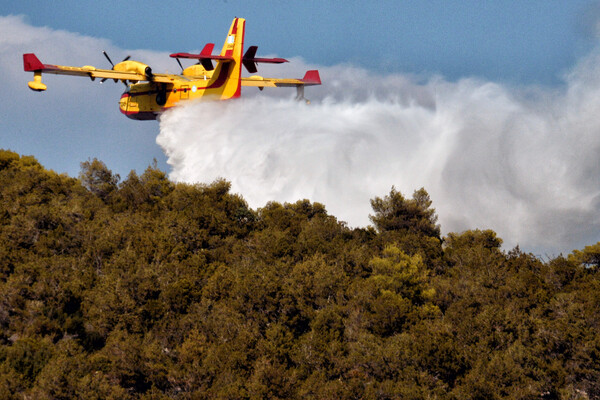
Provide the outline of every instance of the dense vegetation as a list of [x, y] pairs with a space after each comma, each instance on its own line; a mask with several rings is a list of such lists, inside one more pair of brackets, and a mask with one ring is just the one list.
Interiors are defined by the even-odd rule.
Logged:
[[252, 211], [241, 197], [230, 193], [230, 183], [221, 180], [205, 186], [173, 183], [154, 165], [138, 176], [134, 171], [123, 181], [98, 160], [84, 162], [79, 180], [46, 170], [34, 158], [0, 150], [0, 399], [162, 399], [364, 398], [383, 399], [600, 399], [600, 243], [545, 262], [516, 248], [508, 252], [501, 250], [502, 240], [491, 230], [453, 233], [442, 239], [430, 198], [423, 188], [408, 199], [394, 189], [386, 196], [372, 200], [374, 227], [353, 230], [327, 213], [323, 205], [304, 200], [291, 204], [271, 203]]

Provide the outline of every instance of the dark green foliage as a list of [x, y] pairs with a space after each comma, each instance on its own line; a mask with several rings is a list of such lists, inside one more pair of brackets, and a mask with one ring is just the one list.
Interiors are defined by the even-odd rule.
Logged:
[[117, 189], [117, 184], [120, 178], [119, 175], [113, 175], [103, 162], [95, 158], [91, 161], [81, 162], [81, 168], [80, 179], [84, 187], [85, 187], [96, 196], [104, 201], [107, 201], [109, 196]]
[[132, 171], [123, 182], [98, 159], [82, 163], [80, 180], [46, 170], [33, 158], [0, 149], [0, 399], [128, 399], [230, 399], [359, 398], [390, 399], [600, 399], [600, 281], [598, 273], [598, 243], [545, 262], [517, 249], [504, 253], [501, 239], [491, 230], [453, 233], [442, 239], [431, 200], [423, 188], [408, 199], [395, 190], [372, 201], [374, 227], [351, 229], [326, 212], [325, 206], [305, 200], [282, 204], [272, 202], [255, 211], [221, 179], [208, 185], [173, 184], [154, 164], [139, 176]]
[[420, 234], [431, 237], [440, 237], [440, 226], [436, 225], [437, 219], [434, 209], [430, 208], [432, 203], [426, 191], [422, 188], [414, 192], [412, 199], [405, 199], [402, 194], [392, 187], [390, 194], [386, 196], [382, 199], [378, 197], [370, 201], [375, 214], [370, 218], [379, 232], [394, 231], [403, 231]]
[[407, 199], [392, 186], [390, 193], [383, 198], [377, 197], [371, 200], [372, 207], [375, 212], [370, 218], [379, 233], [379, 240], [381, 248], [390, 243], [394, 244], [409, 255], [420, 254], [430, 267], [437, 265], [442, 252], [441, 245], [440, 227], [437, 223], [437, 215], [431, 206], [432, 202], [427, 192], [422, 188], [414, 192], [412, 199]]
[[593, 245], [587, 246], [581, 251], [576, 250], [569, 256], [569, 260], [575, 263], [584, 265], [584, 266], [592, 268], [593, 267], [597, 268], [600, 267], [600, 242]]

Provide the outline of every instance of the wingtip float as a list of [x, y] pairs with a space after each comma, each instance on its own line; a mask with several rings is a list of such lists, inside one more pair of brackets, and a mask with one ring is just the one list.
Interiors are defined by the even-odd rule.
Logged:
[[[28, 83], [29, 88], [40, 93], [48, 88], [42, 81], [42, 73], [88, 77], [93, 81], [99, 77], [102, 83], [108, 79], [125, 82], [126, 89], [119, 102], [120, 111], [128, 117], [137, 120], [153, 120], [165, 110], [175, 106], [181, 102], [201, 98], [213, 100], [222, 100], [240, 97], [242, 86], [257, 87], [261, 90], [267, 87], [297, 87], [297, 100], [309, 102], [304, 97], [304, 87], [322, 84], [317, 70], [307, 71], [303, 79], [290, 79], [264, 78], [259, 76], [241, 77], [242, 66], [250, 73], [256, 73], [258, 63], [270, 63], [277, 64], [289, 61], [282, 58], [264, 58], [256, 57], [257, 46], [250, 46], [244, 54], [243, 50], [245, 27], [245, 18], [234, 18], [220, 54], [213, 55], [214, 43], [207, 43], [199, 54], [181, 53], [174, 53], [169, 56], [176, 59], [182, 70], [181, 74], [159, 74], [152, 71], [151, 67], [141, 62], [131, 60], [127, 57], [115, 65], [107, 54], [103, 52], [113, 69], [99, 69], [92, 66], [77, 67], [43, 64], [34, 53], [23, 54], [24, 70], [34, 74], [33, 80]], [[183, 69], [180, 59], [196, 59], [198, 63]]]

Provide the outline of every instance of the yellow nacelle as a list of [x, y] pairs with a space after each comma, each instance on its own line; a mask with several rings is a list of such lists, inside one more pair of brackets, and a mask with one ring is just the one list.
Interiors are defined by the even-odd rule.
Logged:
[[146, 64], [136, 61], [131, 61], [123, 61], [115, 65], [113, 69], [114, 71], [125, 72], [134, 72], [139, 74], [144, 75], [150, 78], [152, 77], [152, 69]]
[[214, 70], [212, 71], [206, 71], [206, 69], [200, 64], [195, 64], [183, 70], [182, 75], [187, 76], [192, 76], [196, 77], [203, 76], [206, 78], [204, 79], [209, 79], [212, 77]]

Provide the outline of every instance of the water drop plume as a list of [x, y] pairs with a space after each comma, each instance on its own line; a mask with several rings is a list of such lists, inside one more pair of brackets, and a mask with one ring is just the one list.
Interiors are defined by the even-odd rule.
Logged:
[[432, 78], [424, 82], [414, 77], [400, 75], [374, 76], [363, 70], [342, 66], [323, 68], [323, 86], [312, 91], [315, 100], [309, 107], [288, 97], [251, 96], [234, 101], [209, 103], [192, 103], [167, 111], [161, 119], [157, 141], [164, 150], [172, 167], [171, 177], [178, 182], [209, 182], [220, 177], [232, 182], [233, 191], [241, 194], [253, 208], [264, 206], [269, 201], [290, 202], [305, 198], [324, 203], [330, 213], [354, 226], [369, 225], [370, 198], [387, 194], [393, 185], [407, 196], [420, 187], [425, 187], [434, 202], [443, 232], [479, 228], [496, 230], [509, 248], [517, 244], [527, 251], [555, 254], [600, 241], [600, 78], [598, 57], [593, 53], [578, 64], [565, 79], [564, 86], [556, 88], [515, 87], [474, 79], [449, 82], [441, 78]]

